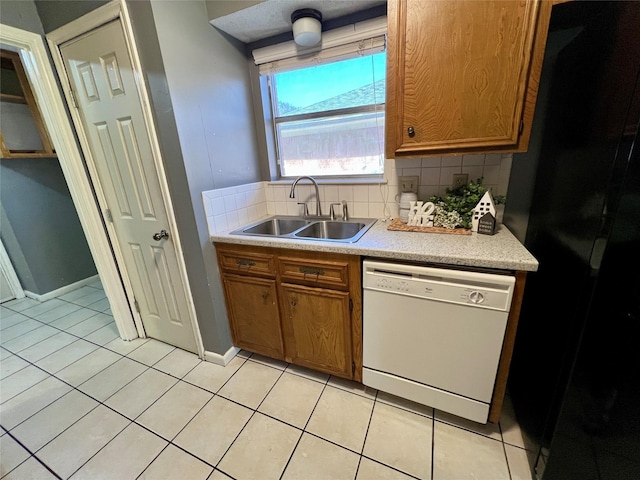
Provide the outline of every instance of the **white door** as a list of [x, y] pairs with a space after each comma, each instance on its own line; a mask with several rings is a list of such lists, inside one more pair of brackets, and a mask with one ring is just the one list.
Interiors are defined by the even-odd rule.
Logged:
[[193, 352], [198, 351], [189, 313], [184, 285], [179, 269], [177, 252], [168, 227], [167, 215], [149, 138], [122, 27], [117, 20], [66, 43], [60, 48], [76, 100], [97, 173], [97, 179], [108, 205], [101, 205], [103, 211], [108, 207], [112, 217], [112, 242], [117, 244], [135, 295], [146, 334], [151, 337]]

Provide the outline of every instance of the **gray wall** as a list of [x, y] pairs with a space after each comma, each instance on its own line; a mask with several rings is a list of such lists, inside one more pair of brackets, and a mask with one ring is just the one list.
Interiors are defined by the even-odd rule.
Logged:
[[205, 253], [211, 246], [203, 240], [198, 225], [195, 209], [202, 209], [202, 200], [196, 202], [187, 175], [188, 170], [179, 137], [175, 113], [157, 33], [150, 1], [129, 1], [130, 12], [143, 69], [147, 82], [163, 156], [165, 172], [173, 200], [175, 216], [179, 228], [186, 266], [203, 342], [206, 350], [222, 354], [231, 346], [231, 342], [224, 303], [217, 288], [217, 262]]
[[0, 161], [0, 202], [10, 230], [5, 237], [5, 224], [2, 228], [1, 236], [23, 288], [37, 294], [43, 294], [97, 274], [96, 269], [72, 200], [59, 164], [56, 159], [5, 159]]
[[[60, 166], [56, 159], [5, 159], [0, 161], [0, 202], [2, 213], [0, 234], [23, 288], [37, 294], [43, 294], [97, 274], [96, 269]], [[0, 21], [5, 24], [36, 33], [43, 34], [43, 29], [34, 2], [29, 0], [13, 1], [3, 0], [0, 4]]]
[[2, 0], [0, 3], [0, 22], [10, 26], [31, 32], [43, 34], [43, 27], [38, 15], [34, 1], [30, 0]]
[[[250, 84], [244, 45], [233, 44], [208, 24], [205, 1], [163, 1], [151, 3], [173, 112], [182, 151], [183, 165], [187, 176], [188, 190], [180, 198], [190, 201], [197, 226], [198, 241], [201, 253], [200, 264], [206, 272], [208, 294], [213, 301], [214, 316], [210, 318], [199, 316], [203, 336], [211, 329], [215, 331], [217, 342], [214, 349], [205, 342], [206, 349], [223, 354], [231, 345], [223, 294], [214, 249], [210, 241], [201, 196], [202, 191], [252, 182], [261, 180]], [[195, 295], [198, 288], [204, 288], [205, 284], [191, 285]]]
[[45, 34], [50, 32], [109, 2], [106, 0], [36, 0], [35, 2]]

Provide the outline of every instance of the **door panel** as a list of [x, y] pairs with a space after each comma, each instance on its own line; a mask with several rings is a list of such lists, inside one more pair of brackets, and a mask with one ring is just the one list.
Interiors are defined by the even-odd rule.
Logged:
[[149, 137], [123, 32], [119, 22], [115, 21], [63, 45], [61, 51], [76, 98], [98, 178], [93, 178], [94, 183], [99, 183], [107, 204], [101, 206], [111, 210], [113, 220], [112, 241], [117, 244], [139, 306], [144, 327], [148, 336], [193, 352], [197, 349], [178, 261], [178, 256], [171, 235], [158, 241], [153, 239], [154, 233], [169, 229], [169, 224]]

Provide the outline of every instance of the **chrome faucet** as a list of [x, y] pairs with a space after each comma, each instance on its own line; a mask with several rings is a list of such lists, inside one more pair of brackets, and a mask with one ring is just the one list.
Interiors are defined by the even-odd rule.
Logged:
[[310, 181], [314, 185], [315, 189], [316, 201], [316, 216], [320, 217], [322, 215], [321, 210], [321, 205], [318, 185], [315, 179], [309, 176], [300, 176], [292, 184], [289, 197], [293, 199], [295, 196], [295, 188], [298, 183], [301, 179], [306, 179]]

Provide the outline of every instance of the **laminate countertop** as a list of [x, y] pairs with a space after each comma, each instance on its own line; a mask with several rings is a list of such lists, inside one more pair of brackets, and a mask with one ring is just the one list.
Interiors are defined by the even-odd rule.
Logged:
[[472, 234], [468, 235], [456, 235], [435, 233], [387, 231], [388, 222], [379, 219], [356, 243], [349, 243], [326, 241], [231, 234], [230, 231], [210, 233], [210, 238], [212, 242], [307, 250], [349, 254], [382, 259], [403, 260], [450, 265], [526, 271], [538, 271], [538, 262], [535, 258], [504, 225], [497, 225], [495, 235]]

